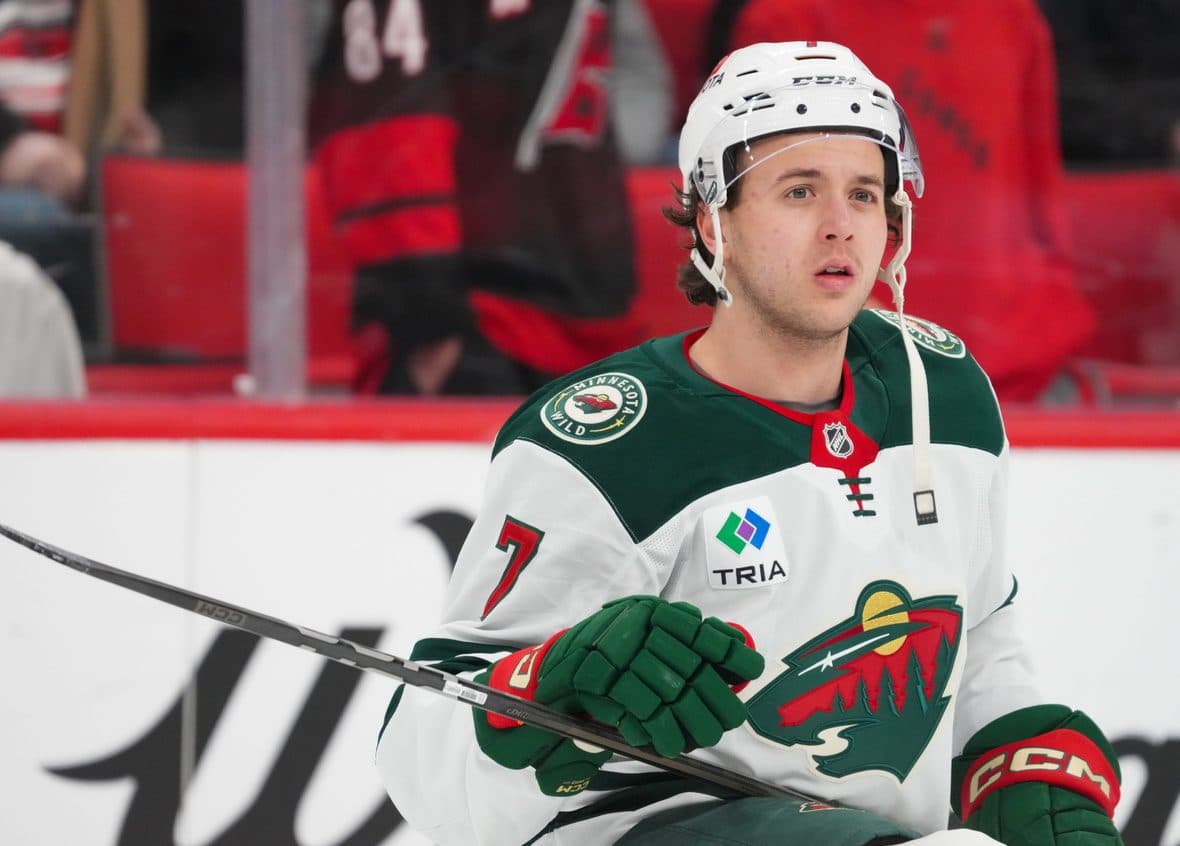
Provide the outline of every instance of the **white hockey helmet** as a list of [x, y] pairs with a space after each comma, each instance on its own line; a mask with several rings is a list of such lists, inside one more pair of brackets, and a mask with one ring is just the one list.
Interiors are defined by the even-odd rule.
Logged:
[[889, 176], [911, 182], [916, 196], [921, 197], [924, 185], [920, 161], [910, 126], [890, 87], [875, 77], [850, 49], [832, 42], [757, 43], [734, 51], [718, 64], [689, 108], [679, 142], [679, 163], [686, 191], [695, 186], [702, 200], [711, 205], [724, 206], [728, 187], [742, 174], [724, 173], [724, 154], [736, 145], [748, 145], [760, 137], [787, 132], [831, 132], [863, 134], [878, 142], [890, 155]]
[[887, 186], [902, 211], [902, 242], [886, 270], [880, 276], [900, 298], [904, 284], [904, 261], [909, 252], [911, 232], [910, 202], [903, 185], [908, 181], [919, 198], [925, 186], [920, 159], [909, 122], [888, 85], [876, 78], [851, 50], [834, 42], [757, 43], [734, 51], [718, 64], [689, 108], [679, 142], [679, 164], [686, 194], [694, 188], [710, 210], [719, 251], [710, 265], [695, 246], [690, 257], [727, 306], [732, 298], [725, 286], [718, 209], [725, 205], [731, 185], [767, 157], [736, 172], [734, 151], [766, 136], [792, 132], [849, 133], [863, 135], [880, 145], [885, 153]]

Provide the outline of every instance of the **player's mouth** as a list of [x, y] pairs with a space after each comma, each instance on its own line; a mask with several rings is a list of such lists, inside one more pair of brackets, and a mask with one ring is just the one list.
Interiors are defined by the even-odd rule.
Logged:
[[834, 291], [842, 291], [853, 285], [856, 280], [851, 265], [841, 261], [831, 261], [821, 264], [814, 274], [817, 283], [824, 289]]

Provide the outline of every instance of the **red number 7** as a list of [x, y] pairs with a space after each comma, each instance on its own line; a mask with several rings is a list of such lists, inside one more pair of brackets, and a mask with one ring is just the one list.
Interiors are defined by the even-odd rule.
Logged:
[[485, 619], [488, 615], [512, 589], [523, 570], [534, 558], [545, 533], [508, 515], [507, 514], [495, 548], [509, 553], [508, 563], [498, 583], [487, 600], [481, 619]]

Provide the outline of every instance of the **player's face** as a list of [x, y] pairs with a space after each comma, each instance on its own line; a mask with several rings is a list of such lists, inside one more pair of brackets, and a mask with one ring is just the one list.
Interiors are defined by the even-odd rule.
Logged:
[[789, 145], [796, 145], [762, 162], [741, 177], [741, 202], [721, 215], [728, 283], [734, 293], [734, 312], [740, 311], [740, 319], [802, 339], [828, 339], [843, 332], [863, 306], [871, 290], [884, 253], [888, 235], [885, 210], [884, 160], [881, 148], [869, 139], [850, 135], [799, 134], [762, 139], [751, 146], [752, 157], [739, 153], [738, 171]]

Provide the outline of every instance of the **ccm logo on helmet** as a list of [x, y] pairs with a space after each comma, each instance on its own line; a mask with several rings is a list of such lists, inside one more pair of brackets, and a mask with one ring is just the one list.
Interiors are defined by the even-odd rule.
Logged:
[[792, 77], [792, 86], [821, 85], [842, 85], [855, 86], [857, 83], [857, 78], [840, 75], [815, 75], [809, 76]]
[[1090, 781], [1107, 799], [1111, 797], [1111, 784], [1107, 778], [1093, 770], [1088, 762], [1078, 754], [1068, 754], [1063, 750], [1042, 746], [1026, 746], [1013, 750], [1010, 755], [1004, 751], [980, 764], [970, 779], [968, 797], [970, 804], [975, 804], [984, 792], [1003, 777], [1004, 773], [1050, 772], [1061, 773], [1076, 779]]
[[714, 75], [709, 78], [702, 87], [700, 94], [720, 84], [725, 76], [724, 72], [722, 72]]

